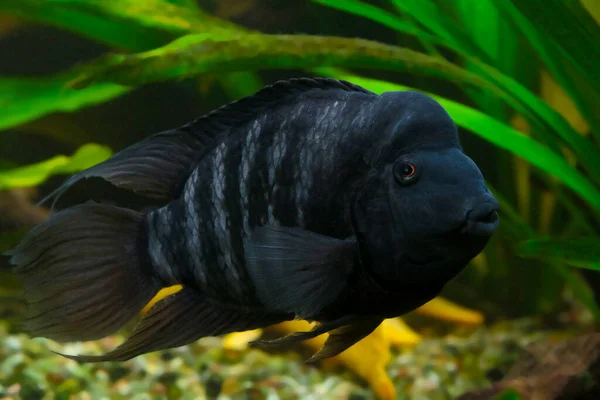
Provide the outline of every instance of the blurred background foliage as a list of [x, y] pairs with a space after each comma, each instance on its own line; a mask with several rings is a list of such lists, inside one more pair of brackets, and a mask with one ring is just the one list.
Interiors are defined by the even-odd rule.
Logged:
[[[600, 293], [600, 186], [600, 3], [596, 0], [447, 0], [312, 0], [277, 1], [257, 0], [1, 0], [0, 9], [0, 251], [12, 246], [25, 229], [45, 218], [48, 212], [34, 204], [69, 174], [88, 167], [152, 133], [181, 125], [223, 104], [249, 94], [276, 80], [300, 76], [327, 76], [346, 79], [379, 93], [390, 90], [420, 90], [433, 96], [446, 108], [460, 128], [465, 151], [477, 162], [502, 205], [501, 230], [465, 272], [447, 286], [443, 296], [483, 311], [489, 320], [542, 314], [551, 323], [574, 296], [599, 321], [598, 297]], [[0, 290], [9, 294], [16, 284], [5, 270], [0, 273]], [[17, 303], [11, 303], [9, 314], [16, 314]]]

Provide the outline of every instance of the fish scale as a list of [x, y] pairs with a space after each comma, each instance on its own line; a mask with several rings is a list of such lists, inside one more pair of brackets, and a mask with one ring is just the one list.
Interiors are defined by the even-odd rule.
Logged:
[[[321, 198], [320, 189], [315, 183], [326, 183], [312, 178], [323, 170], [324, 158], [321, 154], [336, 157], [337, 140], [335, 135], [323, 136], [313, 129], [307, 132], [302, 130], [303, 126], [294, 126], [294, 118], [285, 118], [269, 123], [254, 121], [249, 125], [246, 136], [231, 135], [202, 159], [194, 169], [183, 190], [183, 202], [175, 201], [157, 212], [164, 215], [171, 208], [185, 207], [188, 211], [184, 213], [188, 225], [195, 221], [184, 233], [185, 246], [180, 246], [167, 236], [163, 236], [162, 247], [172, 249], [173, 254], [189, 254], [187, 263], [177, 257], [170, 267], [176, 270], [187, 269], [194, 271], [197, 287], [214, 296], [218, 290], [231, 301], [256, 303], [252, 288], [239, 284], [248, 279], [244, 260], [239, 258], [243, 240], [253, 228], [267, 223], [304, 226], [306, 221], [311, 222], [311, 216], [304, 211], [309, 203]], [[318, 120], [325, 122], [334, 110], [330, 107], [316, 107]], [[306, 106], [296, 104], [284, 115], [297, 116]], [[193, 248], [188, 247], [200, 239], [202, 235], [204, 243]], [[241, 216], [247, 225], [230, 217]], [[240, 149], [241, 157], [230, 148]], [[234, 173], [228, 175], [225, 171], [237, 171], [241, 176]], [[269, 132], [287, 132], [284, 136]], [[233, 198], [239, 201], [226, 201]], [[291, 165], [298, 167], [290, 170]]]

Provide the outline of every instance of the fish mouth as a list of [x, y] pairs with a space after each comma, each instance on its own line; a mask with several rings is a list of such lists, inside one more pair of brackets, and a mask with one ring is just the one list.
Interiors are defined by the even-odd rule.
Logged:
[[498, 212], [500, 207], [498, 201], [488, 201], [490, 202], [482, 203], [467, 212], [466, 219], [460, 229], [461, 233], [473, 236], [490, 237], [495, 232], [499, 225], [499, 216]]

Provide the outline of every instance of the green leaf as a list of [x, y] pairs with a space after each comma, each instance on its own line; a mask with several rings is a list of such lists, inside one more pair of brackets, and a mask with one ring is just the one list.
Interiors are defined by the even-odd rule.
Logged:
[[240, 31], [244, 29], [224, 20], [207, 15], [187, 1], [146, 0], [142, 1], [133, 0], [3, 0], [0, 3], [0, 12], [70, 30], [116, 47], [142, 51], [157, 47], [179, 36], [193, 32], [202, 33], [211, 31], [232, 30]]
[[59, 155], [47, 160], [33, 164], [8, 170], [0, 171], [0, 190], [21, 187], [26, 187], [35, 186], [43, 182], [52, 175], [61, 174], [71, 174], [86, 169], [107, 159], [113, 154], [108, 147], [96, 144], [87, 144], [82, 146], [70, 157], [63, 155]]
[[517, 1], [506, 0], [499, 3], [503, 10], [518, 27], [534, 48], [558, 83], [565, 89], [587, 121], [594, 126], [592, 133], [600, 141], [600, 117], [597, 112], [597, 106], [600, 102], [600, 69], [597, 64], [600, 59], [600, 28], [579, 1], [549, 0], [539, 0]]
[[523, 26], [524, 34], [535, 26], [536, 31], [546, 38], [550, 38], [552, 40], [544, 43], [552, 52], [557, 51], [578, 69], [595, 88], [600, 92], [600, 69], [597, 64], [600, 59], [600, 26], [586, 10], [580, 1], [548, 0], [536, 0], [520, 1], [508, 0], [517, 7], [532, 24], [532, 26]]
[[482, 78], [439, 57], [434, 57], [408, 49], [364, 39], [302, 35], [233, 34], [227, 33], [188, 35], [176, 40], [168, 45], [151, 51], [130, 55], [110, 55], [83, 66], [79, 71], [79, 78], [72, 83], [81, 87], [96, 82], [112, 82], [135, 86], [163, 80], [188, 77], [204, 73], [293, 68], [309, 68], [319, 66], [339, 66], [407, 71], [415, 74], [443, 78], [459, 84], [487, 89], [506, 99], [506, 94]]
[[579, 237], [575, 238], [545, 238], [533, 239], [522, 242], [518, 249], [518, 254], [523, 257], [529, 258], [552, 259], [559, 260], [575, 266], [581, 266], [596, 265], [600, 264], [600, 238], [596, 237]]
[[440, 8], [441, 5], [430, 0], [390, 0], [399, 11], [407, 14], [434, 33], [452, 48], [457, 49], [464, 53], [479, 58], [485, 59], [485, 53], [479, 49], [469, 34], [454, 20], [447, 14], [446, 10]]
[[[480, 0], [475, 2], [468, 0], [457, 0], [455, 4], [456, 10], [460, 17], [461, 24], [472, 39], [481, 52], [485, 53], [490, 62], [502, 73], [514, 77], [518, 50], [518, 38], [507, 22], [500, 17], [496, 4], [491, 0]], [[477, 94], [470, 96], [486, 113], [498, 118], [505, 119], [504, 111], [504, 104], [496, 97], [491, 94], [487, 93], [482, 96]], [[477, 72], [477, 67], [467, 62], [468, 67]]]
[[505, 89], [514, 96], [519, 98], [527, 107], [526, 112], [536, 118], [540, 129], [538, 132], [544, 140], [546, 144], [556, 150], [558, 145], [556, 141], [548, 137], [548, 133], [552, 132], [558, 137], [562, 139], [578, 157], [578, 161], [590, 172], [590, 177], [600, 184], [600, 163], [597, 161], [600, 156], [600, 151], [591, 141], [581, 135], [555, 110], [525, 87], [509, 76], [500, 73], [494, 68], [488, 66], [482, 63], [477, 64], [498, 87]]
[[220, 74], [217, 79], [220, 83], [222, 88], [231, 99], [238, 99], [243, 97], [252, 95], [264, 87], [264, 85], [260, 77], [257, 73], [240, 71], [241, 72], [233, 72], [225, 74]]
[[89, 86], [79, 91], [68, 86], [67, 82], [73, 79], [73, 75], [63, 75], [52, 78], [38, 78], [16, 79], [0, 78], [0, 130], [4, 130], [35, 119], [52, 112], [71, 112], [84, 107], [102, 103], [125, 93], [131, 89], [124, 86], [110, 83], [101, 83]]
[[[0, 11], [26, 19], [41, 22], [68, 29], [100, 41], [123, 48], [137, 51], [155, 48], [168, 42], [177, 36], [191, 32], [204, 32], [208, 31], [227, 32], [231, 30], [244, 31], [243, 28], [205, 14], [196, 7], [194, 0], [150, 0], [141, 2], [136, 0], [2, 0], [0, 4]], [[132, 89], [125, 86], [109, 83], [101, 83], [77, 90], [67, 84], [75, 78], [68, 72], [58, 76], [41, 78], [0, 78], [0, 130], [12, 128], [54, 112], [72, 112], [85, 107], [106, 102], [124, 94]]]
[[[461, 23], [453, 26], [463, 26], [469, 36], [497, 69], [504, 74], [515, 77], [516, 61], [518, 53], [518, 38], [510, 25], [500, 16], [496, 5], [493, 0], [480, 0], [476, 1], [464, 0], [458, 0], [453, 3]], [[517, 198], [521, 199], [528, 195], [527, 188], [522, 185], [515, 185], [514, 175], [505, 173], [511, 169], [513, 162], [513, 156], [508, 153], [496, 150], [494, 156], [498, 167], [495, 172], [498, 187], [512, 200]], [[510, 116], [508, 108], [505, 103], [491, 93], [487, 92], [481, 94], [473, 90], [468, 90], [469, 97], [485, 113], [497, 119], [504, 121], [508, 120]], [[473, 72], [481, 73], [481, 69], [472, 63], [467, 62], [466, 67]]]
[[[583, 198], [595, 209], [600, 211], [600, 192], [581, 174], [560, 156], [530, 137], [528, 137], [509, 126], [479, 111], [454, 101], [433, 94], [427, 93], [444, 107], [454, 120], [456, 124], [470, 130], [488, 141], [521, 157], [550, 175], [555, 177]], [[409, 87], [378, 80], [338, 73], [327, 69], [318, 69], [318, 73], [334, 76], [339, 79], [345, 79], [365, 87], [377, 93], [398, 90], [418, 90]]]
[[[161, 48], [133, 55], [110, 55], [88, 64], [81, 69], [79, 77], [72, 83], [79, 86], [108, 81], [137, 86], [157, 81], [188, 77], [204, 73], [242, 71], [265, 69], [306, 68], [321, 66], [337, 66], [405, 71], [419, 75], [443, 78], [468, 87], [487, 90], [519, 109], [542, 116], [549, 126], [560, 127], [555, 131], [567, 141], [586, 166], [598, 172], [596, 176], [600, 179], [600, 165], [596, 161], [600, 153], [590, 146], [587, 140], [576, 133], [571, 135], [572, 128], [562, 117], [524, 87], [508, 77], [483, 64], [477, 64], [490, 79], [468, 71], [439, 57], [434, 57], [408, 49], [363, 39], [301, 35], [232, 34], [222, 33], [185, 36]], [[505, 92], [500, 85], [518, 95], [514, 97]], [[526, 105], [519, 105], [519, 98], [528, 100]]]
[[365, 3], [355, 0], [313, 0], [313, 2], [326, 6], [337, 9], [372, 20], [397, 31], [417, 36], [421, 39], [433, 43], [439, 44], [443, 43], [437, 37], [414, 25], [413, 23], [405, 21], [393, 14], [371, 4]]

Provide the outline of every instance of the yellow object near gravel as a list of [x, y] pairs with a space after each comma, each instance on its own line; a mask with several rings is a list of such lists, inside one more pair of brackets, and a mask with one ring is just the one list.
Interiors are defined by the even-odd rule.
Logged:
[[[421, 336], [413, 330], [400, 318], [394, 318], [386, 320], [371, 334], [339, 355], [327, 360], [325, 364], [343, 364], [357, 375], [369, 383], [379, 399], [384, 400], [392, 400], [396, 398], [396, 390], [386, 371], [387, 366], [391, 358], [390, 348], [395, 347], [414, 346], [422, 340]], [[482, 314], [476, 311], [465, 308], [440, 297], [437, 297], [414, 311], [418, 314], [450, 322], [468, 325], [477, 325], [483, 323], [484, 318]], [[226, 349], [241, 351], [248, 347], [248, 342], [259, 338], [262, 334], [261, 328], [250, 331], [238, 332], [225, 335], [223, 344]], [[313, 324], [300, 320], [282, 322], [266, 329], [284, 333], [310, 330]], [[162, 289], [142, 310], [143, 315], [155, 304], [162, 299], [181, 290], [181, 284]], [[321, 348], [327, 338], [326, 334], [301, 342], [315, 351]]]

